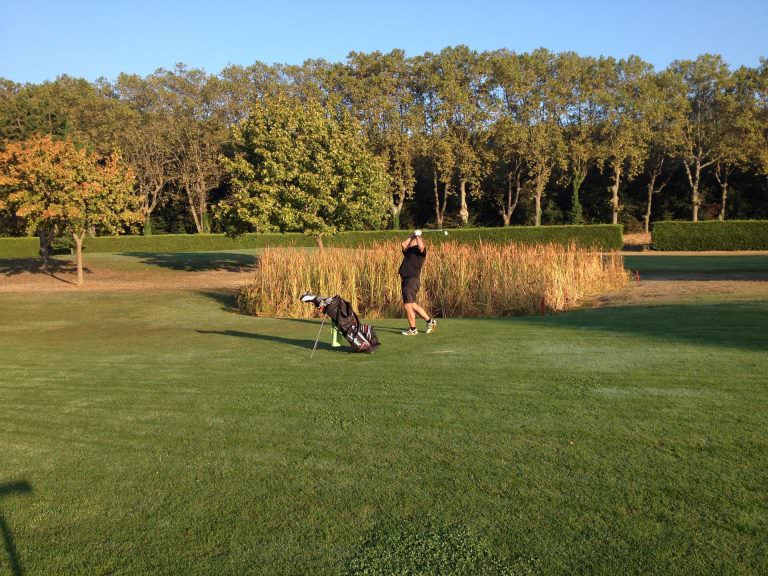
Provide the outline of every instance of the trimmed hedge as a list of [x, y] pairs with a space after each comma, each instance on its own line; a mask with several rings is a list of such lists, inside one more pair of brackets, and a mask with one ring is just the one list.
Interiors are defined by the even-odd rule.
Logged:
[[[437, 243], [452, 241], [471, 244], [480, 242], [497, 243], [508, 243], [513, 242], [529, 244], [550, 242], [564, 244], [572, 242], [582, 246], [608, 250], [622, 248], [623, 244], [622, 226], [618, 225], [565, 225], [563, 226], [524, 226], [489, 228], [468, 228], [448, 229], [448, 236], [440, 232], [425, 229], [425, 237], [428, 242]], [[324, 240], [324, 245], [342, 247], [366, 246], [379, 241], [403, 240], [409, 231], [385, 231], [361, 232], [345, 232]]]
[[39, 257], [39, 238], [35, 237], [0, 237], [0, 259], [29, 258], [35, 258]]
[[695, 251], [768, 250], [768, 221], [734, 221], [707, 221], [701, 222], [665, 221], [654, 223], [652, 230], [652, 241], [654, 249], [665, 251]]
[[147, 252], [152, 253], [197, 252], [240, 249], [259, 248], [270, 246], [316, 246], [316, 242], [311, 236], [300, 233], [287, 233], [285, 234], [247, 234], [233, 238], [222, 234], [169, 234], [145, 236], [105, 236], [92, 238], [86, 237], [83, 244], [85, 252], [93, 253], [110, 252]]
[[[85, 237], [83, 250], [88, 253], [112, 252], [117, 253], [146, 252], [151, 253], [196, 252], [284, 246], [307, 247], [317, 246], [312, 235], [298, 233], [280, 234], [247, 234], [234, 238], [219, 234], [192, 234], [174, 235]], [[438, 243], [449, 241], [465, 243], [476, 243], [480, 241], [492, 243], [541, 243], [545, 242], [566, 243], [573, 241], [579, 245], [603, 250], [620, 249], [623, 243], [621, 226], [615, 225], [556, 226], [489, 228], [464, 228], [448, 230], [448, 235], [438, 231], [425, 231], [425, 237], [429, 242]], [[330, 247], [351, 247], [366, 246], [383, 241], [401, 241], [409, 231], [386, 230], [382, 231], [369, 231], [345, 232], [323, 238], [324, 245]], [[0, 258], [36, 257], [38, 253], [38, 238], [8, 238], [0, 241], [9, 240], [18, 242], [18, 249], [9, 248], [4, 252], [0, 245]]]

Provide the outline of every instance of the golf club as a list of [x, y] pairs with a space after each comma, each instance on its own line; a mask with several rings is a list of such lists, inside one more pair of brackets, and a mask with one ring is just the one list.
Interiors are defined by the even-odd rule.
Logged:
[[448, 231], [443, 229], [430, 229], [422, 230], [418, 229], [420, 230], [415, 230], [414, 233], [417, 237], [425, 233], [441, 233], [445, 236], [448, 236]]

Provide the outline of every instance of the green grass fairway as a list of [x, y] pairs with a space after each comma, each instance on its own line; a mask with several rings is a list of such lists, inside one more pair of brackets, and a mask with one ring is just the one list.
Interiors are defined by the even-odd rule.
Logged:
[[430, 574], [448, 563], [456, 574], [663, 575], [768, 574], [768, 301], [716, 302], [584, 310], [560, 315], [502, 320], [442, 320], [435, 335], [401, 338], [402, 320], [377, 324], [383, 344], [377, 355], [354, 355], [331, 347], [327, 326], [312, 362], [308, 358], [320, 321], [254, 319], [236, 314], [225, 297], [195, 292], [100, 293], [74, 290], [47, 294], [0, 294], [0, 575], [185, 574], [363, 574], [365, 566], [411, 567], [399, 574]]

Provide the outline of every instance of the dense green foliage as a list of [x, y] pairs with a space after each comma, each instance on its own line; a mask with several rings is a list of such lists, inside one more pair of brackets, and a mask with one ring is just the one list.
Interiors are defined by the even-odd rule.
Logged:
[[23, 258], [38, 258], [40, 245], [38, 237], [22, 237], [18, 238], [0, 237], [0, 259]]
[[[266, 234], [244, 234], [233, 237], [221, 234], [189, 234], [177, 235], [169, 234], [146, 236], [112, 236], [86, 237], [83, 243], [85, 251], [91, 253], [114, 252], [155, 252], [159, 253], [180, 252], [198, 252], [247, 248], [276, 247], [292, 246], [299, 247], [312, 247], [318, 245], [311, 235], [299, 233]], [[576, 244], [606, 250], [621, 249], [623, 242], [621, 226], [607, 225], [587, 225], [583, 226], [549, 226], [535, 227], [450, 229], [447, 236], [440, 231], [424, 232], [428, 242], [439, 243], [449, 241], [464, 243], [488, 242], [493, 243], [543, 243], [547, 242]], [[367, 246], [380, 241], [402, 241], [404, 232], [387, 230], [389, 231], [368, 231], [340, 232], [324, 239], [325, 246], [350, 247]], [[0, 258], [17, 258], [30, 257], [33, 250], [36, 256], [39, 245], [37, 238], [13, 239], [0, 238]]]
[[699, 222], [700, 223], [668, 221], [655, 223], [653, 227], [653, 247], [658, 250], [700, 251], [705, 250], [768, 250], [768, 221], [725, 221]]
[[[502, 320], [444, 320], [435, 335], [400, 338], [403, 320], [377, 323], [383, 347], [371, 357], [331, 348], [327, 325], [311, 364], [308, 357], [320, 322], [248, 318], [232, 312], [232, 302], [218, 292], [66, 292], [50, 294], [0, 294], [0, 512], [5, 540], [0, 546], [0, 571], [7, 567], [4, 544], [12, 543], [24, 574], [319, 574], [372, 573], [388, 560], [412, 573], [425, 562], [453, 562], [493, 574], [724, 574], [748, 576], [767, 574], [765, 487], [768, 483], [767, 303], [763, 301], [718, 301], [711, 295], [699, 302], [604, 308], [548, 316]], [[156, 272], [184, 278], [187, 260], [155, 260]], [[636, 257], [641, 267], [671, 260], [661, 255]], [[706, 258], [710, 274], [729, 258]], [[695, 272], [698, 257], [674, 258]], [[144, 270], [146, 258], [121, 256], [120, 261], [135, 260]]]
[[[674, 62], [659, 72], [638, 58], [584, 57], [570, 52], [554, 53], [541, 49], [520, 55], [504, 49], [482, 52], [457, 46], [407, 58], [401, 49], [386, 53], [351, 53], [343, 63], [310, 60], [301, 65], [229, 66], [215, 75], [181, 65], [142, 77], [123, 73], [115, 80], [92, 83], [63, 76], [50, 83], [21, 85], [0, 78], [0, 147], [42, 132], [58, 139], [65, 136], [102, 155], [119, 148], [136, 175], [135, 191], [140, 198], [144, 233], [227, 232], [335, 228], [375, 228], [385, 207], [389, 227], [438, 227], [621, 222], [634, 232], [652, 221], [674, 219], [767, 219], [768, 125], [768, 63], [731, 70], [720, 56], [708, 54]], [[24, 227], [14, 214], [0, 208], [0, 234], [19, 234]]]
[[347, 230], [382, 228], [387, 214], [389, 183], [383, 163], [368, 150], [358, 124], [346, 113], [334, 119], [319, 104], [311, 102], [300, 104], [282, 99], [254, 106], [247, 120], [234, 130], [234, 158], [222, 160], [231, 188], [231, 195], [219, 204], [217, 214], [225, 229], [234, 233], [252, 230], [258, 232], [311, 232], [317, 234]]

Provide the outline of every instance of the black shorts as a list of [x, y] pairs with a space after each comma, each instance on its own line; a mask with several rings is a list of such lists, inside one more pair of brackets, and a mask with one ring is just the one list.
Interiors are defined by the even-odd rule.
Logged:
[[420, 281], [419, 277], [404, 277], [402, 280], [402, 294], [404, 303], [416, 303], [416, 295], [420, 287]]

